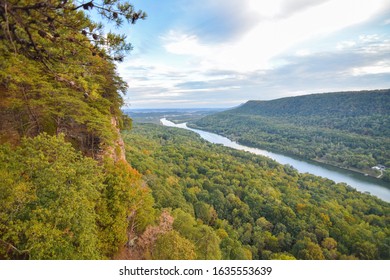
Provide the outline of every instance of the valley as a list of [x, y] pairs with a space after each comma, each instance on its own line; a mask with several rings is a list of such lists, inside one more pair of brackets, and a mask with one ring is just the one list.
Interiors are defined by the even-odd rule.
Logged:
[[[390, 165], [390, 90], [375, 91], [317, 94], [266, 101], [250, 101], [240, 107], [205, 117], [195, 121], [189, 122], [189, 126], [217, 133], [241, 144], [264, 149], [332, 165], [382, 179], [382, 180], [390, 182], [390, 174], [386, 167]], [[383, 166], [383, 173], [378, 170], [377, 165]]]
[[[124, 132], [123, 136], [126, 144], [127, 158], [131, 165], [139, 171], [151, 189], [156, 209], [169, 209], [174, 218], [173, 230], [190, 243], [197, 256], [203, 258], [244, 259], [334, 259], [377, 258], [387, 251], [386, 241], [381, 239], [380, 228], [387, 223], [389, 204], [370, 195], [361, 193], [342, 183], [337, 184], [328, 179], [306, 174], [299, 173], [291, 166], [279, 164], [269, 158], [208, 143], [193, 132], [151, 124], [136, 124], [132, 131]], [[212, 250], [207, 251], [199, 236], [200, 232], [204, 232], [204, 238]]]

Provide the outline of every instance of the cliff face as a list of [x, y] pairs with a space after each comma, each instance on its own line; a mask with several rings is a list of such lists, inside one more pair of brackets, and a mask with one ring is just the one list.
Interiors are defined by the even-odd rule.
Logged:
[[[72, 72], [81, 71], [77, 75], [70, 73], [54, 73], [49, 71], [41, 63], [18, 54], [12, 55], [2, 50], [0, 45], [0, 144], [8, 143], [14, 146], [19, 145], [22, 138], [27, 137], [35, 137], [43, 132], [52, 135], [64, 134], [67, 141], [72, 143], [73, 147], [80, 151], [85, 155], [93, 158], [97, 158], [106, 152], [117, 160], [124, 159], [123, 142], [120, 137], [119, 126], [121, 115], [120, 107], [122, 103], [122, 99], [119, 93], [124, 87], [120, 77], [116, 76], [114, 64], [101, 58], [93, 58], [93, 63], [87, 67], [74, 66]], [[66, 80], [78, 85], [76, 88], [62, 79], [56, 79], [58, 75], [66, 76]], [[61, 66], [53, 63], [52, 68]], [[101, 68], [105, 69], [106, 73], [101, 73]], [[69, 60], [69, 64], [76, 63]]]
[[117, 117], [112, 116], [114, 117], [111, 117], [111, 122], [112, 126], [116, 133], [116, 139], [115, 139], [113, 144], [109, 146], [104, 150], [102, 154], [105, 156], [112, 158], [114, 162], [121, 161], [126, 161], [125, 150], [125, 145], [122, 137], [120, 132], [119, 125]]
[[[39, 258], [60, 259], [82, 259], [111, 258], [127, 241], [129, 225], [137, 225], [134, 230], [141, 233], [148, 223], [153, 221], [153, 201], [138, 172], [126, 162], [124, 144], [119, 130], [127, 126], [120, 109], [123, 103], [122, 94], [127, 92], [127, 84], [117, 75], [115, 61], [120, 61], [130, 46], [120, 34], [102, 35], [96, 24], [82, 10], [89, 9], [99, 12], [100, 6], [90, 3], [76, 7], [73, 1], [43, 1], [38, 5], [32, 0], [22, 1], [6, 1], [6, 6], [0, 4], [0, 127], [0, 226], [0, 259], [35, 259]], [[109, 12], [105, 17], [110, 22], [122, 19], [133, 22], [144, 16], [130, 5], [124, 5], [113, 19]], [[117, 9], [121, 1], [104, 1], [104, 11]]]

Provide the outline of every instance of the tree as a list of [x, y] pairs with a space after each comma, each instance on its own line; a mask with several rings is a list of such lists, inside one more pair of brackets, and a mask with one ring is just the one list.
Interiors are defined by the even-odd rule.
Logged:
[[115, 60], [122, 60], [125, 52], [131, 50], [131, 44], [127, 43], [125, 35], [119, 35], [111, 32], [104, 34], [102, 24], [93, 22], [86, 17], [83, 11], [93, 10], [100, 14], [104, 19], [119, 26], [125, 21], [134, 24], [137, 20], [146, 18], [146, 13], [139, 11], [135, 11], [134, 7], [126, 1], [116, 0], [98, 0], [84, 1], [80, 4], [76, 4], [75, 1], [61, 0], [39, 1], [32, 1], [0, 0], [0, 19], [1, 23], [0, 38], [5, 41], [9, 50], [16, 53], [22, 53], [32, 58], [37, 59], [46, 64], [52, 60], [62, 59], [58, 50], [59, 46], [68, 47], [69, 52], [72, 47], [89, 49], [92, 54], [99, 54]]
[[103, 166], [104, 176], [102, 182], [104, 187], [101, 193], [101, 199], [97, 207], [99, 231], [100, 248], [105, 256], [111, 256], [126, 244], [130, 244], [133, 238], [144, 231], [153, 221], [155, 217], [155, 211], [153, 208], [153, 199], [148, 188], [142, 185], [140, 174], [125, 161], [122, 160], [115, 162], [111, 159], [106, 159]]
[[8, 258], [49, 259], [97, 259], [102, 257], [98, 247], [98, 230], [96, 222], [97, 218], [95, 208], [99, 199], [99, 194], [102, 187], [100, 169], [92, 159], [84, 157], [73, 149], [70, 144], [65, 142], [63, 135], [52, 137], [42, 134], [32, 139], [25, 139], [15, 151], [5, 146], [0, 146], [0, 206], [0, 256]]
[[[153, 251], [157, 240], [163, 235], [168, 232], [172, 231], [172, 226], [174, 219], [168, 211], [164, 210], [161, 214], [159, 220], [159, 224], [156, 226], [149, 225], [139, 238], [137, 245], [143, 252], [146, 259], [150, 259], [153, 258]], [[165, 241], [161, 242], [165, 244]]]
[[221, 259], [220, 243], [220, 239], [212, 228], [206, 225], [198, 226], [194, 238], [193, 236], [193, 241], [196, 245], [197, 259], [202, 260], [217, 260]]
[[273, 260], [296, 260], [296, 258], [292, 255], [288, 253], [273, 253], [272, 255], [271, 253], [270, 259]]
[[[164, 206], [174, 208], [172, 214], [174, 218], [173, 227], [180, 235], [194, 244], [198, 259], [229, 259], [289, 259], [293, 257], [299, 259], [318, 259], [369, 258], [387, 259], [388, 246], [386, 220], [389, 215], [388, 203], [374, 197], [357, 192], [344, 184], [338, 184], [316, 176], [304, 174], [289, 174], [284, 167], [264, 158], [218, 146], [207, 145], [191, 133], [150, 124], [137, 124], [132, 131], [126, 134], [126, 142], [131, 149], [127, 156], [134, 164], [142, 168], [144, 175], [153, 186], [153, 195], [157, 201], [164, 201]], [[218, 216], [214, 223], [206, 224], [210, 219], [210, 209], [215, 209]], [[207, 166], [207, 175], [201, 175], [199, 166]], [[165, 185], [165, 181], [172, 176], [180, 179]], [[183, 190], [186, 201], [185, 208], [176, 202], [183, 199]], [[168, 201], [161, 194], [169, 194]], [[213, 176], [218, 178], [215, 182]]]
[[354, 245], [356, 249], [357, 255], [359, 258], [360, 259], [370, 260], [374, 260], [378, 258], [378, 251], [377, 247], [373, 244], [367, 241], [362, 241], [364, 242], [360, 242]]
[[293, 250], [294, 256], [298, 258], [298, 259], [311, 260], [323, 260], [324, 258], [323, 253], [319, 245], [311, 241], [308, 237], [304, 237], [304, 238], [300, 240], [293, 246]]
[[217, 214], [214, 208], [208, 204], [203, 202], [199, 202], [194, 205], [196, 217], [199, 219], [200, 219], [205, 223], [209, 225], [213, 225], [214, 224], [216, 219], [217, 219]]
[[330, 237], [326, 237], [322, 242], [321, 245], [323, 249], [323, 252], [325, 259], [333, 259], [331, 260], [337, 259], [339, 258], [339, 254], [337, 251], [337, 241]]
[[120, 25], [124, 20], [134, 24], [138, 19], [144, 19], [146, 15], [141, 11], [135, 11], [133, 6], [124, 1], [114, 0], [110, 1], [96, 0], [77, 5], [75, 1], [52, 0], [48, 1], [32, 1], [0, 0], [0, 82], [1, 88], [0, 117], [12, 125], [0, 132], [0, 141], [18, 143], [23, 136], [35, 136], [42, 132], [52, 135], [62, 133], [85, 154], [94, 157], [100, 157], [99, 153], [106, 147], [112, 145], [119, 137], [114, 125], [121, 127], [130, 121], [123, 120], [120, 108], [124, 103], [120, 93], [126, 94], [127, 84], [117, 75], [114, 60], [121, 60], [130, 47], [124, 35], [104, 34], [102, 24], [92, 22], [86, 14], [90, 9], [100, 14], [108, 21]]
[[153, 259], [158, 260], [192, 260], [196, 259], [195, 247], [193, 243], [187, 239], [183, 237], [176, 231], [172, 230], [162, 235], [157, 239], [152, 253]]

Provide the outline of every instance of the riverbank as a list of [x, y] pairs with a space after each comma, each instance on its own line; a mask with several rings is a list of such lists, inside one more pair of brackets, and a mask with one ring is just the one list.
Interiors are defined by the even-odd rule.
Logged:
[[[253, 148], [259, 149], [263, 149], [270, 152], [280, 154], [300, 160], [307, 160], [315, 162], [326, 165], [332, 167], [339, 168], [347, 171], [354, 172], [358, 174], [379, 180], [382, 182], [386, 182], [382, 178], [384, 174], [383, 171], [380, 172], [373, 169], [372, 168], [360, 169], [352, 167], [345, 167], [333, 162], [328, 161], [320, 158], [310, 158], [298, 155], [294, 153], [286, 151], [282, 151], [274, 148], [265, 147], [261, 147], [248, 143], [240, 141], [239, 137], [234, 137], [230, 140], [242, 145]], [[189, 128], [193, 129], [206, 131], [210, 133], [215, 133], [215, 131], [211, 131], [200, 127], [190, 122], [188, 125]], [[221, 134], [223, 137], [229, 137], [226, 135]]]
[[364, 169], [359, 169], [351, 167], [343, 167], [334, 163], [318, 158], [314, 158], [316, 159], [310, 159], [316, 162], [324, 164], [335, 167], [349, 171], [355, 172], [361, 174], [365, 176], [368, 176], [377, 179], [381, 180], [381, 179], [383, 176], [383, 172], [377, 172], [374, 170], [370, 168]]
[[243, 150], [258, 155], [266, 156], [284, 165], [291, 165], [301, 173], [308, 173], [325, 178], [327, 178], [337, 183], [344, 183], [361, 192], [365, 192], [378, 197], [390, 203], [390, 188], [389, 184], [383, 181], [363, 174], [359, 172], [355, 172], [311, 160], [303, 159], [299, 159], [293, 156], [288, 156], [284, 154], [273, 153], [268, 151], [241, 145], [223, 136], [210, 132], [199, 129], [188, 128], [185, 123], [176, 124], [163, 118], [160, 121], [162, 125], [191, 130], [191, 131], [198, 133], [203, 139], [215, 144], [220, 144], [234, 149]]

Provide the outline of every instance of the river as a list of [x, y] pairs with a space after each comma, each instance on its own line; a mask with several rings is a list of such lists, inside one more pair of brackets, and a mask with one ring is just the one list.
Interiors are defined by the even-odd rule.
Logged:
[[361, 192], [367, 192], [385, 201], [390, 202], [390, 189], [388, 184], [374, 178], [368, 177], [358, 173], [327, 165], [311, 161], [298, 159], [260, 149], [248, 147], [237, 143], [225, 137], [212, 133], [187, 127], [186, 123], [176, 124], [164, 118], [159, 121], [165, 126], [175, 127], [190, 130], [199, 134], [204, 139], [215, 144], [221, 144], [227, 147], [250, 152], [259, 155], [266, 156], [273, 159], [282, 164], [288, 164], [292, 166], [302, 173], [308, 173], [327, 178], [339, 183], [344, 182]]

